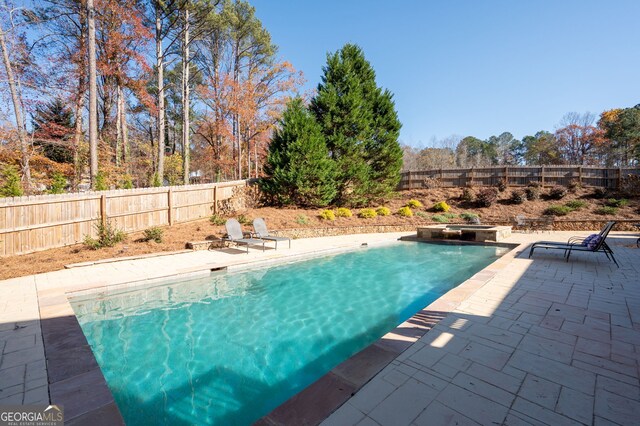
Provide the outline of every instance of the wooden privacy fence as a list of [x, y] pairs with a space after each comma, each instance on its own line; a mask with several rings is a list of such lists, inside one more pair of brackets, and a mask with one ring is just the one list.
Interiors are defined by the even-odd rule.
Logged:
[[244, 188], [248, 183], [244, 180], [220, 183], [167, 187], [107, 191], [53, 195], [46, 195], [10, 198], [0, 198], [0, 256], [5, 256], [21, 254], [79, 243], [87, 235], [96, 236], [95, 225], [99, 222], [109, 222], [119, 229], [129, 232], [140, 231], [152, 226], [160, 226], [189, 221], [207, 217], [216, 212], [221, 202], [228, 200], [232, 197], [236, 188]]
[[609, 188], [614, 189], [619, 188], [622, 178], [630, 174], [640, 175], [640, 168], [609, 168], [585, 166], [491, 166], [489, 167], [435, 169], [416, 171], [409, 171], [401, 173], [400, 190], [415, 189], [437, 186], [442, 187], [464, 187], [469, 185], [480, 186], [496, 186], [503, 178], [508, 186], [525, 186], [536, 181], [544, 186], [560, 185], [565, 186], [574, 181], [578, 181], [584, 186]]

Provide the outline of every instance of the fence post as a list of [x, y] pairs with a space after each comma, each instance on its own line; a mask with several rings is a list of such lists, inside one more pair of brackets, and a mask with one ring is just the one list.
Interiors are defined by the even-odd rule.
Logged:
[[173, 203], [172, 190], [170, 186], [167, 192], [168, 202], [168, 222], [170, 226], [173, 225], [174, 220], [173, 215]]
[[505, 166], [504, 172], [505, 176], [505, 182], [506, 186], [509, 186], [509, 177], [508, 170], [509, 170], [508, 166]]
[[101, 222], [103, 226], [106, 226], [107, 222], [107, 214], [106, 199], [106, 195], [102, 194], [100, 198], [100, 210]]
[[217, 204], [218, 195], [217, 193], [218, 187], [216, 184], [213, 189], [213, 213], [216, 214], [217, 214], [218, 207]]
[[618, 174], [617, 185], [616, 189], [620, 189], [622, 186], [622, 169], [620, 166], [618, 169]]
[[579, 166], [579, 182], [580, 186], [582, 186], [583, 178], [583, 167], [581, 166]]
[[543, 166], [541, 166], [541, 187], [544, 188], [545, 184], [545, 167]]

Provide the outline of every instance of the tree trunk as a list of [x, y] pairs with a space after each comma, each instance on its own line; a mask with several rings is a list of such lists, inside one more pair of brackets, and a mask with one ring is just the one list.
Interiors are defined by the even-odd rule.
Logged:
[[117, 168], [121, 165], [122, 151], [122, 106], [121, 102], [122, 94], [122, 88], [118, 84], [117, 91], [116, 114], [116, 137], [115, 158], [115, 162]]
[[189, 152], [190, 148], [189, 119], [190, 106], [189, 97], [189, 17], [188, 2], [185, 7], [184, 16], [184, 35], [182, 53], [183, 56], [182, 61], [182, 91], [183, 97], [182, 101], [183, 107], [183, 123], [182, 130], [183, 152], [183, 170], [184, 174], [183, 179], [185, 185], [189, 185]]
[[160, 182], [164, 182], [164, 167], [165, 145], [165, 110], [164, 87], [164, 66], [162, 44], [162, 29], [161, 8], [158, 0], [155, 6], [156, 28], [156, 56], [157, 70], [158, 92], [158, 105], [157, 128], [158, 153], [157, 158], [157, 174]]
[[82, 78], [80, 78], [79, 85], [75, 106], [75, 117], [74, 148], [74, 182], [73, 186], [75, 190], [81, 179], [82, 172], [79, 154], [80, 143], [83, 135], [82, 124], [82, 112], [84, 105], [84, 94]]
[[28, 195], [30, 191], [30, 184], [31, 178], [30, 171], [28, 145], [26, 132], [24, 125], [21, 103], [18, 91], [5, 40], [4, 31], [0, 27], [0, 47], [2, 51], [3, 58], [15, 114], [17, 132], [20, 145], [21, 155], [21, 162], [23, 186]]
[[126, 99], [123, 92], [123, 88], [120, 88], [121, 94], [120, 100], [121, 104], [120, 108], [121, 114], [121, 129], [122, 141], [123, 157], [125, 168], [128, 174], [131, 170], [130, 163], [130, 150], [128, 137], [127, 114], [127, 106]]
[[91, 187], [95, 188], [96, 178], [98, 171], [98, 125], [97, 102], [97, 80], [96, 57], [95, 9], [93, 0], [87, 0], [88, 47], [89, 79], [89, 142]]

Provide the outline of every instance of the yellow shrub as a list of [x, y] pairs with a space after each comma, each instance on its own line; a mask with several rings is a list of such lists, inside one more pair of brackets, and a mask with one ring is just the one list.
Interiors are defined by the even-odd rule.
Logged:
[[375, 218], [377, 215], [376, 211], [374, 209], [370, 208], [365, 208], [360, 211], [358, 215], [361, 218]]
[[332, 221], [335, 220], [335, 215], [333, 211], [331, 210], [323, 210], [319, 216], [321, 219], [326, 220]]
[[413, 213], [411, 209], [407, 206], [400, 208], [397, 213], [399, 215], [405, 217], [412, 217], [413, 215]]
[[387, 216], [391, 214], [391, 212], [389, 208], [385, 207], [379, 207], [376, 211], [377, 215], [382, 216]]
[[437, 203], [431, 208], [435, 211], [438, 212], [447, 212], [450, 210], [450, 206], [444, 201], [442, 201]]
[[346, 217], [344, 218], [352, 217], [353, 214], [352, 213], [350, 209], [346, 208], [338, 208], [336, 211], [336, 216], [339, 217]]
[[409, 200], [406, 206], [410, 208], [419, 208], [423, 207], [423, 205], [420, 201], [413, 199], [411, 200]]

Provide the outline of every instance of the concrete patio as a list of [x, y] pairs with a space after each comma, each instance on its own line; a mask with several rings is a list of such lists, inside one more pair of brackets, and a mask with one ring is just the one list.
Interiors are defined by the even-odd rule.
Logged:
[[[459, 300], [440, 299], [424, 310], [451, 313], [393, 361], [324, 422], [328, 424], [624, 424], [637, 423], [640, 418], [640, 249], [635, 248], [635, 236], [625, 233], [611, 233], [611, 245], [621, 266], [618, 270], [603, 254], [577, 253], [569, 264], [564, 262], [560, 251], [539, 251], [531, 261], [523, 255], [505, 260], [470, 291], [451, 290]], [[237, 252], [198, 252], [102, 264], [13, 279], [0, 282], [0, 404], [56, 403], [60, 397], [79, 401], [64, 408], [68, 424], [81, 423], [95, 415], [122, 421], [95, 362], [77, 363], [77, 355], [88, 348], [66, 299], [66, 293], [170, 276], [264, 260], [277, 261], [292, 256], [318, 255], [321, 250], [343, 250], [366, 242], [374, 246], [407, 234], [371, 234], [296, 240], [291, 250]], [[539, 239], [565, 241], [575, 231], [540, 234], [514, 234], [507, 242], [521, 244], [522, 251], [528, 243]], [[76, 328], [75, 336], [66, 335], [70, 323]], [[96, 387], [104, 390], [92, 393]]]

